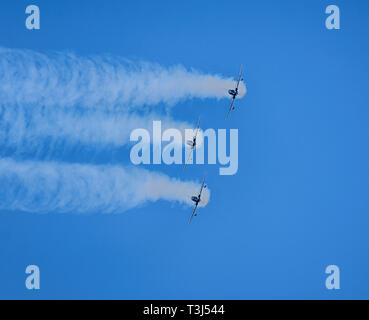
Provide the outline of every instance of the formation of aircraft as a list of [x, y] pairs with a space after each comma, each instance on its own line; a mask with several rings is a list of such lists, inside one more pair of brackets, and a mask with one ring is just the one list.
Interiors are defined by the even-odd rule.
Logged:
[[[226, 116], [226, 120], [227, 120], [231, 111], [235, 109], [234, 102], [239, 93], [239, 85], [242, 80], [243, 82], [242, 73], [242, 65], [241, 65], [238, 78], [237, 83], [234, 89], [230, 89], [229, 88], [228, 93], [232, 96], [231, 103]], [[194, 203], [194, 208], [188, 224], [190, 224], [193, 218], [199, 214], [196, 211], [198, 206], [201, 201], [201, 196], [204, 188], [205, 189], [206, 188], [205, 181], [206, 176], [204, 175], [203, 181], [199, 192], [196, 196], [192, 196], [191, 199]], [[200, 116], [196, 127], [195, 134], [192, 139], [193, 140], [188, 140], [187, 143], [191, 148], [189, 156], [184, 167], [185, 169], [188, 162], [191, 158], [194, 148], [196, 148], [196, 141], [197, 137], [200, 127]]]
[[243, 81], [242, 74], [242, 65], [241, 65], [239, 74], [237, 84], [235, 88], [236, 89], [232, 89], [228, 90], [228, 92], [232, 97], [229, 109], [228, 110], [226, 117], [226, 121], [227, 120], [231, 111], [235, 109], [234, 102], [236, 98], [238, 95], [238, 90], [240, 82]]

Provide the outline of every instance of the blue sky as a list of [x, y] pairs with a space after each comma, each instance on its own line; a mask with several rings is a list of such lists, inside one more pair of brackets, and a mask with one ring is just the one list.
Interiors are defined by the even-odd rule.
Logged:
[[[149, 168], [182, 179], [200, 179], [207, 170], [212, 199], [189, 228], [187, 223], [191, 208], [164, 201], [149, 203], [119, 214], [94, 213], [89, 215], [0, 211], [0, 298], [45, 299], [69, 298], [142, 299], [369, 299], [368, 171], [368, 90], [369, 62], [367, 1], [270, 1], [162, 1], [35, 1], [41, 11], [41, 30], [29, 31], [24, 27], [26, 1], [2, 1], [0, 13], [0, 46], [38, 51], [71, 51], [79, 55], [105, 54], [158, 63], [165, 67], [179, 64], [213, 74], [235, 77], [242, 62], [245, 67], [245, 81], [249, 91], [226, 123], [224, 119], [229, 100], [203, 99], [184, 100], [170, 110], [172, 118], [193, 123], [201, 112], [203, 128], [239, 128], [239, 170], [235, 176], [218, 176], [218, 165], [194, 166], [185, 171], [179, 166], [153, 166]], [[13, 154], [3, 147], [0, 157], [14, 157], [18, 160], [59, 160], [72, 163], [117, 164], [130, 161], [127, 149], [97, 151], [85, 148], [65, 148], [62, 146], [46, 159], [40, 152]], [[41, 272], [41, 291], [28, 291], [25, 287], [25, 267], [31, 264], [39, 265]], [[333, 3], [341, 8], [341, 29], [329, 31], [325, 27], [325, 7]], [[341, 269], [341, 289], [330, 291], [325, 288], [325, 267], [333, 263]], [[5, 191], [4, 181], [0, 181], [0, 189]]]

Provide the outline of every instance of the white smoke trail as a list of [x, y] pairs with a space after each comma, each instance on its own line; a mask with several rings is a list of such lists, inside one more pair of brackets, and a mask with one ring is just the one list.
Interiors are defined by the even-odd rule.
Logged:
[[[16, 162], [10, 159], [0, 159], [0, 210], [46, 213], [50, 212], [65, 213], [119, 213], [149, 201], [165, 200], [174, 201], [185, 204], [191, 204], [190, 197], [198, 192], [200, 185], [199, 183], [179, 181], [161, 174], [135, 168], [126, 168], [115, 166], [98, 166], [75, 164], [67, 164], [51, 162]], [[204, 207], [209, 201], [210, 192], [205, 188], [201, 203]]]
[[[161, 103], [172, 105], [182, 99], [195, 98], [221, 98], [228, 97], [227, 90], [234, 87], [235, 83], [231, 78], [224, 78], [218, 75], [211, 75], [192, 70], [188, 70], [181, 66], [174, 66], [167, 69], [156, 64], [144, 63], [134, 64], [124, 59], [118, 57], [104, 56], [79, 57], [73, 54], [65, 53], [57, 53], [43, 54], [28, 50], [21, 50], [0, 48], [0, 102], [6, 104], [12, 103], [23, 104], [35, 103], [45, 106], [57, 106], [67, 107], [74, 106], [87, 107], [108, 106], [112, 109], [117, 108], [130, 108]], [[244, 95], [247, 89], [241, 82], [240, 89], [240, 98]]]
[[129, 143], [129, 136], [133, 129], [142, 128], [152, 131], [153, 120], [161, 120], [163, 124], [163, 131], [167, 128], [176, 128], [183, 132], [187, 128], [193, 127], [185, 122], [180, 122], [173, 120], [169, 117], [152, 113], [147, 113], [143, 115], [115, 112], [105, 112], [97, 110], [89, 110], [78, 108], [68, 108], [26, 107], [16, 105], [4, 106], [0, 106], [0, 146], [13, 148], [20, 151], [33, 150], [39, 150], [45, 146], [50, 149], [55, 142], [58, 146], [61, 143], [68, 145], [75, 145], [80, 144], [95, 148], [120, 147]]

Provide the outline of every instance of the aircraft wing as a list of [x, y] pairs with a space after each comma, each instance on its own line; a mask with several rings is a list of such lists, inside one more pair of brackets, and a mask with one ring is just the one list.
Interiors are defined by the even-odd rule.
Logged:
[[200, 126], [200, 124], [201, 116], [199, 116], [198, 122], [196, 128], [198, 130]]
[[191, 158], [192, 153], [194, 149], [194, 147], [191, 147], [191, 149], [187, 160], [184, 166], [184, 170], [185, 169], [188, 163]]
[[203, 181], [201, 186], [199, 194], [199, 198], [201, 199], [201, 197], [202, 191], [205, 185], [205, 181], [206, 175], [204, 175]]
[[195, 204], [193, 211], [188, 224], [190, 225], [191, 222], [195, 214], [198, 204]]
[[235, 98], [232, 98], [232, 100], [229, 108], [227, 113], [226, 120], [227, 120], [231, 111], [232, 110]]
[[195, 134], [195, 138], [197, 138], [198, 130], [199, 132], [200, 124], [201, 116], [199, 116], [198, 122], [196, 128]]
[[241, 65], [238, 79], [236, 88], [238, 89], [240, 81], [241, 81], [242, 75], [242, 70], [243, 66]]

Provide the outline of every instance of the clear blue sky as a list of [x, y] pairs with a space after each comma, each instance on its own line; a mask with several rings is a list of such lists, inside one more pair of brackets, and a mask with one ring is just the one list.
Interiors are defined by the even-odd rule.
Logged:
[[[369, 298], [369, 196], [368, 106], [369, 48], [368, 1], [302, 1], [106, 1], [14, 1], [6, 0], [0, 6], [0, 47], [25, 48], [43, 52], [49, 50], [69, 50], [81, 55], [106, 53], [129, 58], [156, 62], [166, 67], [178, 63], [207, 72], [235, 76], [241, 63], [245, 65], [245, 79], [249, 91], [227, 123], [223, 120], [229, 101], [203, 100], [186, 101], [173, 108], [172, 115], [177, 119], [195, 122], [199, 112], [203, 114], [203, 128], [239, 128], [239, 170], [236, 176], [218, 176], [218, 166], [205, 166], [213, 198], [189, 229], [186, 223], [192, 209], [161, 201], [115, 215], [35, 214], [16, 212], [0, 212], [0, 298], [46, 299], [63, 298], [181, 299], [326, 299]], [[24, 25], [27, 4], [38, 4], [41, 11], [41, 31], [27, 31]], [[26, 267], [34, 263], [41, 268], [41, 291], [27, 291], [24, 285]], [[325, 288], [325, 267], [332, 264], [339, 265], [341, 272], [341, 290], [330, 291]], [[341, 8], [341, 31], [325, 29], [325, 6], [335, 4]], [[183, 179], [201, 177], [204, 167], [194, 167], [184, 172], [181, 167], [163, 167], [155, 169]], [[118, 154], [98, 155], [96, 161], [109, 162], [128, 161], [128, 150], [120, 150]], [[64, 155], [66, 161], [89, 161], [78, 157], [78, 150]], [[1, 157], [12, 156], [0, 149]]]

